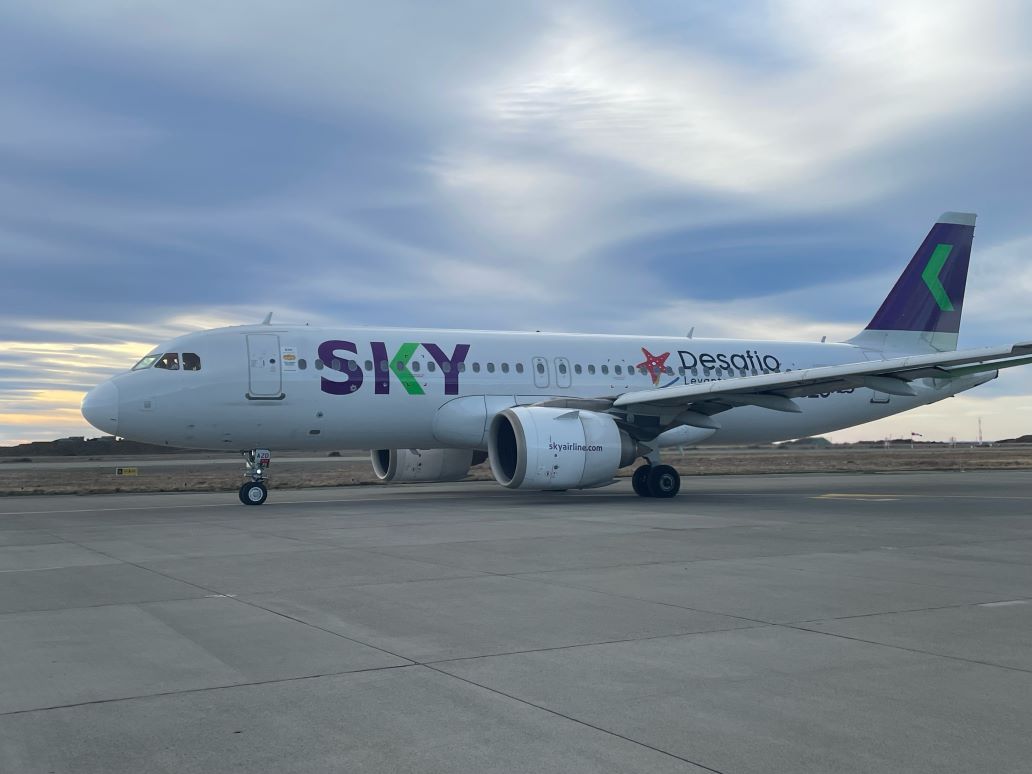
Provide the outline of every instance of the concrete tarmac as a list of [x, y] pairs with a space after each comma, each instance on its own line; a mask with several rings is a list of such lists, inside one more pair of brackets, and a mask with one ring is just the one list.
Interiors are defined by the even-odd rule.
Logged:
[[245, 507], [230, 493], [0, 498], [0, 772], [564, 772], [1029, 772], [1032, 751], [1032, 474], [1024, 471], [932, 474], [686, 477], [680, 497], [666, 502], [636, 498], [625, 481], [609, 489], [558, 494], [512, 493], [491, 483], [274, 491], [264, 507]]

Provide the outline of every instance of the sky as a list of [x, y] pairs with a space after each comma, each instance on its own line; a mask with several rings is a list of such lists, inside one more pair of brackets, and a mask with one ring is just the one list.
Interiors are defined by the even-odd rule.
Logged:
[[[686, 0], [547, 2], [148, 2], [71, 0], [64, 3], [7, 3], [0, 13], [0, 445], [72, 435], [99, 435], [78, 414], [82, 393], [173, 335], [225, 324], [258, 322], [270, 311], [282, 322], [648, 334], [842, 340], [864, 327], [935, 218], [945, 210], [979, 212], [960, 346], [1002, 345], [1032, 339], [1032, 44], [1032, 6], [1025, 2], [777, 0], [718, 4]], [[964, 396], [832, 436], [835, 440], [894, 437], [974, 439], [980, 417], [986, 440], [1032, 433], [1031, 369], [1016, 369]]]

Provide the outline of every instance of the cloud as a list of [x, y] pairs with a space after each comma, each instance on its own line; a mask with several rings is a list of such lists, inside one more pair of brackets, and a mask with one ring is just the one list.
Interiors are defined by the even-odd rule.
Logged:
[[[782, 60], [779, 66], [751, 69], [741, 61], [683, 45], [673, 36], [636, 36], [633, 20], [608, 21], [574, 11], [563, 14], [555, 28], [517, 66], [481, 91], [485, 114], [496, 123], [498, 133], [564, 145], [574, 152], [620, 163], [659, 182], [761, 198], [767, 207], [814, 208], [816, 194], [822, 206], [842, 206], [879, 195], [906, 182], [905, 170], [896, 169], [891, 177], [852, 169], [847, 186], [833, 179], [842, 166], [906, 135], [1005, 102], [1028, 75], [1032, 61], [1021, 38], [1008, 23], [1019, 7], [988, 14], [981, 5], [960, 2], [937, 4], [933, 14], [924, 2], [903, 2], [885, 6], [788, 2], [771, 5], [770, 13], [757, 15], [753, 5], [727, 10], [725, 22], [708, 31], [726, 35], [732, 27], [745, 27], [749, 44]], [[675, 27], [691, 20], [673, 19]]]

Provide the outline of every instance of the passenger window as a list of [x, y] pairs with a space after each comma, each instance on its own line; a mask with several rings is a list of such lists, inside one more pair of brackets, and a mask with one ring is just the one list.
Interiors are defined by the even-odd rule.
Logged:
[[575, 373], [578, 374], [578, 375], [582, 373], [582, 367], [580, 364], [576, 364], [574, 368]]
[[307, 369], [307, 363], [306, 359], [302, 358], [301, 357], [298, 361], [298, 366], [299, 370], [303, 370], [302, 371]]
[[680, 376], [684, 376], [686, 372], [684, 366], [680, 366], [678, 369], [678, 375]]
[[559, 373], [563, 375], [567, 374], [567, 367], [565, 363], [560, 362], [558, 366]]
[[183, 355], [183, 369], [189, 371], [197, 371], [201, 370], [201, 361], [198, 355], [194, 353], [185, 352]]
[[615, 365], [614, 368], [614, 374], [617, 375], [622, 375], [622, 367], [619, 365]]
[[673, 371], [672, 367], [669, 366], [665, 366], [663, 370], [666, 375], [673, 375]]
[[386, 361], [379, 361], [379, 370], [382, 372], [386, 372], [389, 368], [388, 362]]
[[515, 366], [517, 374], [521, 374], [524, 372], [524, 368], [523, 364], [518, 362]]
[[366, 372], [371, 372], [373, 369], [373, 365], [372, 361], [368, 360], [366, 360], [364, 364]]
[[451, 364], [448, 362], [446, 362], [441, 365], [441, 369], [443, 373], [450, 373], [451, 369]]
[[487, 370], [490, 374], [495, 372], [495, 364], [492, 362], [488, 362], [487, 365]]
[[607, 376], [609, 372], [608, 365], [602, 365], [601, 368], [601, 373]]
[[507, 363], [502, 363], [500, 367], [501, 367], [501, 371], [506, 374], [509, 373], [509, 364]]
[[540, 374], [544, 374], [545, 372], [545, 368], [543, 363], [539, 362], [538, 362], [536, 366], [537, 373]]
[[428, 362], [427, 365], [427, 369], [429, 372], [433, 372], [436, 370], [436, 366], [435, 362]]
[[179, 370], [179, 357], [178, 353], [164, 353], [158, 360], [154, 367], [167, 370]]
[[593, 375], [596, 373], [596, 369], [595, 365], [591, 364], [587, 365], [587, 370], [589, 375]]
[[315, 359], [315, 366], [316, 370], [323, 370], [324, 366], [323, 362], [319, 359]]
[[341, 361], [335, 358], [331, 362], [331, 368], [336, 371], [340, 371], [342, 366]]
[[[463, 361], [458, 364], [458, 372], [462, 373], [466, 372], [466, 363]], [[427, 363], [428, 370], [433, 370], [432, 363]]]
[[472, 366], [472, 369], [474, 373], [479, 373], [480, 371], [480, 366], [479, 362], [474, 362]]
[[418, 373], [420, 370], [420, 364], [418, 361], [414, 361], [411, 365], [411, 370], [414, 372]]

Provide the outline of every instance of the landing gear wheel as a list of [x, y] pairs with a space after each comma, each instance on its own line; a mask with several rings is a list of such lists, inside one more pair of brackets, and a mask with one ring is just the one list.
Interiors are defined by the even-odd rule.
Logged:
[[657, 498], [672, 498], [677, 494], [680, 488], [680, 476], [674, 468], [668, 465], [658, 465], [652, 467], [648, 475], [648, 490], [651, 496]]
[[258, 482], [247, 482], [239, 489], [239, 497], [242, 503], [246, 505], [261, 505], [266, 501], [268, 493], [266, 486], [262, 483]]
[[634, 492], [641, 497], [651, 497], [652, 495], [649, 489], [648, 481], [650, 473], [652, 469], [651, 465], [645, 464], [635, 469], [631, 479]]

